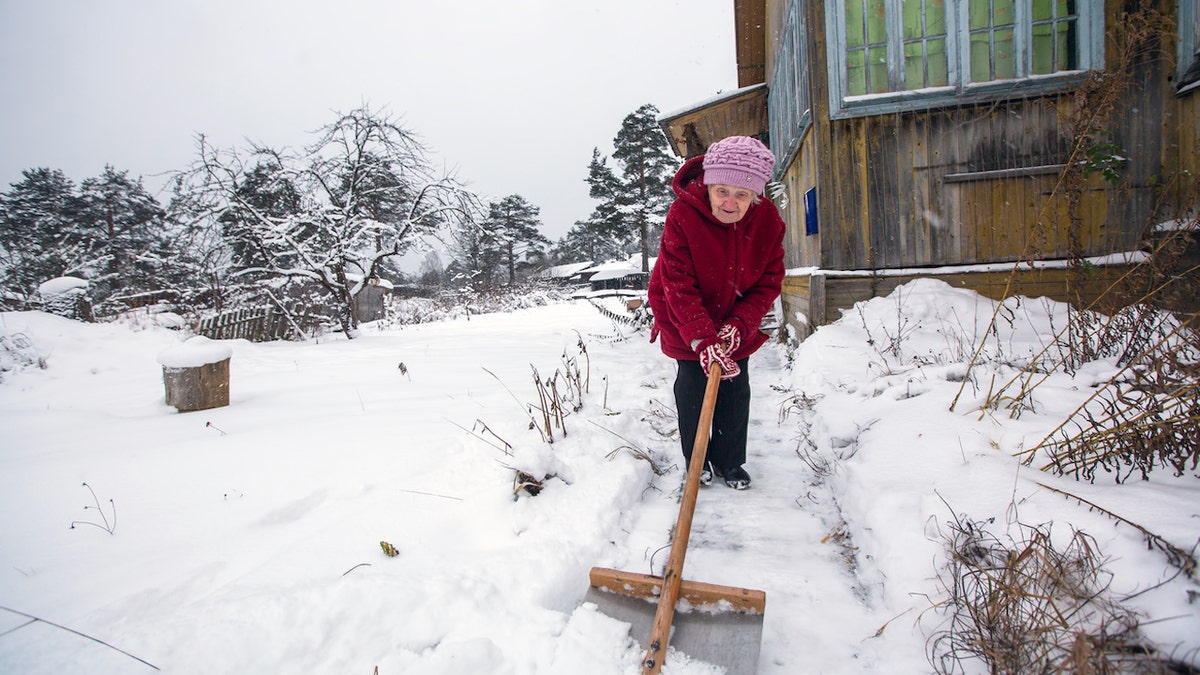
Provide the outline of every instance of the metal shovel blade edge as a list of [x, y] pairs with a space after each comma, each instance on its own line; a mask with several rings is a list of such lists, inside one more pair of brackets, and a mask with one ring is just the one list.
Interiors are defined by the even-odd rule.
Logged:
[[[756, 673], [762, 637], [764, 615], [762, 611], [765, 595], [758, 591], [684, 581], [681, 597], [687, 598], [688, 586], [703, 586], [706, 590], [727, 588], [731, 599], [743, 596], [747, 593], [755, 594], [762, 599], [748, 608], [742, 600], [733, 600], [738, 609], [715, 609], [710, 605], [700, 608], [681, 608], [675, 613], [669, 645], [692, 658], [726, 668], [728, 675], [752, 675]], [[604, 586], [590, 585], [583, 602], [595, 604], [600, 612], [611, 618], [630, 624], [631, 635], [644, 647], [653, 627], [657, 606], [656, 598], [617, 591]], [[612, 571], [599, 568], [595, 571], [606, 573]]]

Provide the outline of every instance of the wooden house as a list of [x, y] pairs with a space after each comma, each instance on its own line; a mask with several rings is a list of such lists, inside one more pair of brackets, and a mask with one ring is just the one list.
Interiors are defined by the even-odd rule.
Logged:
[[1085, 304], [1103, 297], [1118, 303], [1110, 289], [1150, 247], [1155, 223], [1196, 216], [1195, 177], [1200, 175], [1200, 16], [1193, 0], [734, 0], [739, 89], [659, 119], [676, 153], [689, 158], [728, 134], [753, 135], [766, 142], [776, 155], [777, 202], [788, 224], [783, 314], [801, 339], [858, 301], [882, 294], [917, 276], [934, 276], [995, 298], [1011, 295], [1045, 296]]

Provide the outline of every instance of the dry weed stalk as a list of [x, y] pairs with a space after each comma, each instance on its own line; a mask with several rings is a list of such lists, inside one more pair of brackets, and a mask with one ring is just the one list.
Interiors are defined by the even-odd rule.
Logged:
[[[1113, 358], [1121, 368], [1038, 445], [1017, 455], [1029, 463], [1040, 449], [1050, 457], [1043, 469], [1094, 481], [1098, 469], [1113, 474], [1120, 483], [1135, 474], [1145, 478], [1153, 468], [1169, 468], [1179, 475], [1200, 466], [1200, 372], [1195, 320], [1200, 294], [1200, 265], [1195, 256], [1199, 221], [1196, 177], [1184, 172], [1144, 186], [1157, 190], [1157, 202], [1144, 234], [1149, 258], [1110, 284], [1090, 305], [1085, 303], [1080, 289], [1094, 269], [1082, 256], [1082, 195], [1090, 189], [1088, 176], [1098, 173], [1115, 189], [1130, 189], [1120, 174], [1124, 162], [1119, 149], [1108, 141], [1106, 129], [1119, 113], [1120, 98], [1136, 90], [1143, 65], [1164, 56], [1162, 36], [1171, 34], [1170, 20], [1150, 3], [1129, 6], [1108, 36], [1113, 48], [1110, 69], [1092, 72], [1075, 93], [1074, 113], [1064, 121], [1072, 139], [1072, 151], [1053, 193], [1067, 200], [1067, 238], [1071, 267], [1068, 283], [1074, 301], [1068, 304], [1067, 322], [1027, 367], [999, 385], [994, 378], [980, 411], [1007, 408], [1013, 418], [1031, 406], [1033, 392], [1055, 372], [1074, 373], [1081, 365], [1103, 358]], [[1164, 234], [1149, 226], [1168, 209], [1168, 201], [1177, 209], [1176, 227]], [[1103, 303], [1126, 307], [1106, 317], [1094, 310]], [[968, 375], [981, 362], [982, 342], [968, 365]], [[970, 377], [966, 377], [950, 408], [954, 409]], [[1032, 253], [1033, 238], [1025, 253]]]
[[1132, 527], [1140, 532], [1145, 539], [1148, 547], [1162, 552], [1166, 557], [1169, 563], [1189, 578], [1194, 578], [1197, 570], [1197, 560], [1193, 551], [1189, 552], [1178, 547], [1142, 526], [1079, 496], [1052, 487], [1039, 482], [1039, 486], [1050, 491], [1076, 501], [1081, 504], [1086, 506], [1088, 510], [1100, 513], [1119, 523]]
[[[1118, 484], [1136, 473], [1145, 480], [1155, 468], [1170, 468], [1177, 476], [1200, 466], [1200, 333], [1191, 327], [1195, 315], [1181, 323], [1157, 322], [1147, 331], [1146, 312], [1133, 308], [1124, 314], [1133, 316], [1134, 325], [1128, 326], [1130, 339], [1125, 342], [1118, 360], [1123, 367], [1113, 375], [1039, 444], [1018, 454], [1026, 463], [1031, 462], [1039, 451], [1044, 451], [1049, 459], [1042, 469], [1094, 481], [1099, 470], [1112, 474]], [[1142, 351], [1129, 353], [1134, 347]]]
[[[1068, 324], [1055, 339], [1060, 341], [1065, 332], [1068, 348], [1065, 354], [1067, 367], [1094, 359], [1091, 337], [1098, 328], [1099, 316], [1090, 310], [1096, 303], [1085, 306], [1080, 296], [1082, 282], [1092, 269], [1083, 258], [1081, 200], [1088, 187], [1087, 177], [1098, 171], [1113, 185], [1121, 181], [1119, 171], [1123, 163], [1117, 148], [1108, 142], [1106, 129], [1114, 118], [1120, 100], [1136, 88], [1139, 66], [1163, 55], [1162, 34], [1169, 34], [1171, 19], [1148, 3], [1129, 6], [1111, 29], [1108, 38], [1113, 47], [1108, 69], [1091, 71], [1074, 94], [1073, 114], [1064, 121], [1072, 141], [1065, 168], [1037, 216], [1037, 224], [1006, 282], [1002, 297], [1009, 297], [1018, 270], [1025, 264], [1032, 265], [1046, 236], [1047, 222], [1055, 196], [1066, 198], [1068, 224], [1067, 239], [1072, 274], [1069, 283], [1076, 302], [1070, 311]], [[1007, 393], [1016, 382], [1016, 378], [990, 394], [982, 409], [997, 409], [1006, 401], [1025, 401], [1038, 382], [1033, 382], [1033, 373], [1025, 373], [1017, 396]], [[971, 379], [970, 372], [979, 364], [986, 342], [984, 338], [977, 347], [968, 364], [968, 372], [950, 406], [953, 412]], [[1128, 285], [1134, 275], [1128, 272], [1106, 289], [1097, 301]], [[990, 324], [995, 325], [1003, 304], [999, 303], [993, 314]]]
[[938, 674], [965, 673], [964, 663], [981, 660], [992, 674], [1061, 673], [1175, 673], [1174, 665], [1157, 657], [1139, 634], [1137, 616], [1109, 595], [1110, 576], [1094, 540], [1083, 532], [1073, 531], [1064, 550], [1054, 546], [1049, 525], [1033, 526], [1019, 525], [1020, 539], [1003, 541], [985, 529], [991, 521], [981, 523], [956, 516], [945, 535], [949, 561], [940, 578], [946, 597], [937, 608], [948, 615], [948, 625], [929, 638], [929, 661]]
[[[543, 381], [536, 368], [531, 366], [539, 401], [538, 405], [530, 407], [542, 412], [542, 433], [548, 443], [553, 443], [554, 437], [553, 429], [559, 429], [566, 436], [565, 418], [572, 412], [577, 412], [582, 409], [585, 390], [577, 362], [564, 356], [564, 369], [555, 370], [554, 375]], [[560, 393], [560, 381], [564, 387]]]

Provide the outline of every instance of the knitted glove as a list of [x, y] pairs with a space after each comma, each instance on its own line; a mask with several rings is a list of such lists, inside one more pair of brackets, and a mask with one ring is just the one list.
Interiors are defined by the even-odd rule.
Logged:
[[740, 346], [741, 342], [741, 336], [739, 330], [732, 324], [726, 323], [721, 325], [717, 332], [717, 336], [722, 342], [725, 348], [727, 354], [734, 354]]
[[736, 361], [732, 360], [719, 342], [713, 342], [699, 351], [700, 366], [706, 374], [710, 372], [711, 365], [715, 362], [720, 364], [722, 372], [721, 379], [726, 380], [734, 378], [740, 374], [740, 368]]

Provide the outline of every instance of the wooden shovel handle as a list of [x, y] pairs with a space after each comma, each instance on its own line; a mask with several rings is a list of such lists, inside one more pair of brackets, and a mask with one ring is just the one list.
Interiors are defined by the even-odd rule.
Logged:
[[663, 666], [681, 581], [689, 536], [700, 484], [700, 476], [705, 465], [708, 443], [718, 390], [722, 372], [719, 363], [713, 363], [710, 368], [697, 431], [685, 482], [685, 486], [668, 561], [664, 570], [661, 592], [643, 665], [642, 675], [657, 675]]

